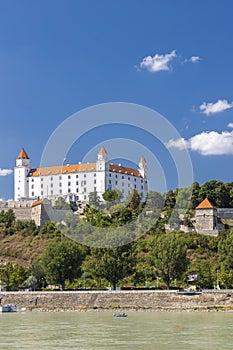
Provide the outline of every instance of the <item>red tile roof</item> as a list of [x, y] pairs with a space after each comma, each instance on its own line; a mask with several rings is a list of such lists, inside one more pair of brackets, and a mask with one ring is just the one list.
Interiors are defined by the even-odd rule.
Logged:
[[42, 176], [54, 175], [63, 174], [68, 174], [80, 172], [87, 172], [96, 171], [96, 163], [88, 163], [86, 164], [79, 164], [67, 165], [57, 166], [47, 167], [41, 168], [31, 169], [28, 175], [29, 176], [35, 176], [33, 177]]
[[32, 203], [32, 207], [34, 207], [41, 204], [44, 200], [45, 199], [38, 199], [40, 200], [36, 200], [36, 201]]
[[146, 161], [143, 155], [142, 157], [141, 157], [139, 162], [142, 163], [146, 163]]
[[201, 202], [196, 208], [197, 209], [208, 209], [212, 208], [210, 209], [214, 208], [214, 207], [210, 201], [206, 198], [206, 199]]
[[101, 155], [107, 155], [107, 153], [106, 149], [102, 146], [98, 154]]
[[109, 171], [117, 173], [121, 173], [122, 175], [125, 174], [138, 177], [142, 177], [141, 172], [140, 174], [139, 170], [132, 168], [130, 168], [119, 165], [110, 164], [109, 167]]
[[25, 150], [23, 149], [25, 148], [22, 148], [17, 158], [18, 159], [29, 159], [29, 158]]

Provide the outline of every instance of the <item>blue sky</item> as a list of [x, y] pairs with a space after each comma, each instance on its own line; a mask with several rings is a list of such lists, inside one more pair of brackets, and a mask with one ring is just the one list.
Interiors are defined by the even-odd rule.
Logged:
[[[231, 0], [215, 1], [189, 1], [183, 0], [171, 1], [99, 0], [77, 0], [15, 1], [0, 1], [0, 115], [1, 119], [0, 140], [0, 198], [13, 198], [13, 176], [11, 172], [20, 149], [24, 147], [30, 156], [33, 167], [38, 166], [46, 143], [53, 131], [68, 117], [76, 112], [93, 105], [109, 102], [127, 102], [139, 104], [154, 109], [172, 123], [180, 134], [180, 138], [170, 140], [167, 147], [180, 150], [185, 147], [189, 150], [192, 161], [195, 181], [202, 183], [212, 179], [218, 179], [227, 182], [232, 181], [233, 128], [233, 91], [232, 87], [233, 75], [232, 65], [233, 59], [233, 48], [232, 44], [233, 24], [232, 18], [233, 4]], [[90, 135], [92, 144], [105, 140], [104, 133], [100, 134]], [[70, 151], [70, 163], [83, 156], [77, 145], [75, 158]], [[167, 187], [175, 187], [171, 176], [167, 175]], [[85, 144], [87, 153], [89, 141], [87, 136]], [[133, 138], [133, 133], [129, 131], [128, 138]], [[154, 153], [159, 152], [154, 145]]]

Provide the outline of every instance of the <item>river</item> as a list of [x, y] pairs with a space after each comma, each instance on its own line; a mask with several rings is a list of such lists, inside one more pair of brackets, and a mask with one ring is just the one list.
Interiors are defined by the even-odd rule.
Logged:
[[97, 349], [108, 350], [114, 349], [135, 350], [143, 349], [170, 350], [187, 350], [207, 350], [232, 349], [233, 345], [233, 313], [213, 312], [129, 312], [127, 318], [113, 318], [111, 312], [21, 312], [17, 313], [10, 313], [0, 314], [0, 349], [14, 349], [51, 350], [68, 349], [93, 350]]

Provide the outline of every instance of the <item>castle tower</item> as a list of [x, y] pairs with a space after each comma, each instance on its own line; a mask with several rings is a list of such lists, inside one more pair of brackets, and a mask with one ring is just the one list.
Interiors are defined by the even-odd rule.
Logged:
[[201, 202], [196, 208], [196, 212], [195, 219], [196, 223], [195, 224], [195, 228], [197, 232], [205, 234], [218, 234], [218, 233], [217, 210], [210, 201], [207, 198]]
[[97, 171], [101, 171], [106, 170], [108, 161], [108, 157], [106, 149], [102, 146], [98, 154], [97, 163]]
[[100, 195], [101, 200], [102, 198], [102, 196], [106, 189], [106, 181], [107, 181], [106, 177], [106, 173], [108, 170], [109, 165], [108, 162], [108, 157], [106, 149], [102, 146], [99, 152], [97, 157], [96, 168], [97, 172], [96, 185], [96, 190]]
[[28, 189], [27, 176], [30, 170], [30, 160], [24, 148], [22, 148], [16, 160], [16, 166], [14, 169], [14, 198], [15, 200], [19, 200], [23, 198], [28, 198]]
[[139, 171], [143, 178], [148, 178], [148, 169], [146, 161], [143, 155], [140, 159], [139, 164]]

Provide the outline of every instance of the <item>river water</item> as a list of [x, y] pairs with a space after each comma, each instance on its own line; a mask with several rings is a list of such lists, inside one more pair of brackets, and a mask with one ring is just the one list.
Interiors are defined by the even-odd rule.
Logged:
[[101, 349], [105, 350], [118, 349], [137, 350], [142, 349], [171, 350], [206, 350], [233, 349], [233, 313], [213, 312], [205, 313], [207, 312], [173, 312], [164, 313], [156, 312], [129, 312], [127, 318], [113, 318], [111, 312], [60, 312], [56, 313], [52, 312], [21, 312], [17, 313], [10, 313], [0, 314], [0, 349], [17, 349], [48, 350], [71, 349], [90, 350]]

